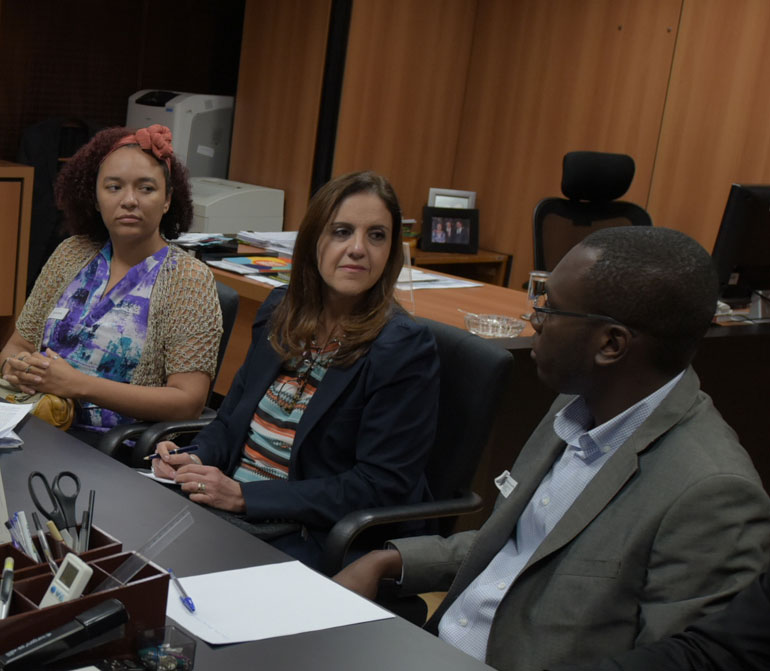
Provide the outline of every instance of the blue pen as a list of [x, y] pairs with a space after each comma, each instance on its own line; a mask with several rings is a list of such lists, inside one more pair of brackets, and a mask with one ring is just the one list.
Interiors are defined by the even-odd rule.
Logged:
[[195, 611], [195, 606], [191, 598], [186, 592], [177, 578], [171, 569], [167, 569], [171, 579], [175, 587], [179, 593], [181, 601], [188, 611], [193, 612]]
[[[169, 455], [176, 455], [176, 454], [193, 452], [198, 450], [198, 444], [192, 444], [192, 445], [181, 447], [176, 448], [168, 452]], [[154, 453], [146, 456], [142, 459], [147, 460], [151, 460], [156, 459], [161, 457], [158, 453]]]

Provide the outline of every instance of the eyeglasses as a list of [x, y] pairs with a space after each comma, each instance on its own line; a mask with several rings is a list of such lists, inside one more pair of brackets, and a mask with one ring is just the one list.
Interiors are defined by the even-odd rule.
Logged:
[[623, 323], [609, 316], [596, 314], [574, 312], [561, 310], [544, 306], [533, 306], [533, 311], [530, 317], [530, 323], [534, 326], [541, 326], [547, 315], [552, 314], [561, 316], [581, 318], [602, 321], [626, 327]]

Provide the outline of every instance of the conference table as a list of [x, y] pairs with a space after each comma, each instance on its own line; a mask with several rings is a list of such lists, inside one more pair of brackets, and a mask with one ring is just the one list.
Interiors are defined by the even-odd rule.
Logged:
[[[29, 417], [18, 432], [25, 442], [22, 450], [0, 452], [0, 467], [9, 510], [35, 510], [27, 489], [27, 479], [30, 472], [38, 470], [49, 476], [63, 470], [72, 470], [80, 476], [83, 491], [96, 490], [95, 525], [122, 541], [124, 550], [136, 550], [182, 508], [189, 508], [195, 523], [153, 560], [160, 567], [172, 567], [180, 577], [287, 561], [289, 557], [171, 490], [146, 478], [89, 446], [33, 417]], [[490, 668], [403, 619], [395, 618], [240, 644], [212, 646], [198, 640], [195, 667], [197, 671], [262, 668], [277, 671], [364, 669], [371, 671], [401, 669], [420, 669], [424, 671], [480, 670]], [[255, 608], [271, 608], [269, 603], [255, 604]]]
[[[491, 284], [479, 283], [480, 285], [466, 288], [436, 289], [417, 289], [413, 291], [415, 315], [435, 320], [464, 329], [465, 312], [489, 314], [500, 314], [518, 318], [529, 310], [526, 293]], [[240, 301], [236, 319], [214, 389], [217, 394], [226, 395], [234, 376], [245, 357], [251, 339], [251, 326], [258, 309], [273, 289], [270, 285], [232, 272], [212, 267], [215, 279], [238, 291]], [[519, 340], [529, 348], [533, 331], [528, 323], [519, 339], [507, 339], [512, 346], [514, 341]], [[397, 297], [402, 299], [404, 306], [411, 310], [411, 302], [407, 295], [397, 291]]]
[[[702, 389], [710, 395], [727, 422], [733, 427], [752, 458], [766, 487], [770, 492], [770, 453], [767, 449], [766, 412], [766, 399], [770, 398], [770, 324], [713, 326], [700, 344], [693, 365], [701, 380]], [[494, 477], [511, 466], [531, 433], [550, 406], [556, 394], [540, 381], [531, 354], [533, 330], [529, 324], [517, 338], [495, 339], [495, 343], [511, 352], [514, 358], [514, 372], [511, 385], [503, 397], [487, 448], [482, 455], [472, 488], [484, 499], [484, 507], [477, 513], [461, 517], [456, 526], [457, 530], [478, 528], [490, 514], [497, 494]], [[466, 288], [413, 290], [415, 315], [464, 328], [464, 312], [499, 314], [518, 317], [530, 310], [525, 292], [488, 284]], [[217, 393], [225, 395], [238, 368], [245, 358], [250, 340], [252, 322], [258, 308], [273, 288], [269, 285], [212, 267], [217, 280], [234, 288], [240, 295], [238, 315], [215, 387]]]

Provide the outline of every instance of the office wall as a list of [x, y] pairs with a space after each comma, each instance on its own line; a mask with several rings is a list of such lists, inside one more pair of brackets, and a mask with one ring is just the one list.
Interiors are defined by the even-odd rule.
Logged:
[[685, 231], [711, 250], [716, 237], [731, 183], [770, 183], [770, 39], [770, 4], [765, 0], [685, 0], [662, 127], [659, 150], [656, 158], [648, 208], [656, 224], [669, 226]]
[[246, 6], [229, 175], [230, 179], [278, 188], [285, 189], [285, 229], [297, 229], [305, 210], [310, 192], [317, 123], [319, 113], [331, 0], [249, 0]]
[[634, 155], [638, 172], [627, 198], [649, 208], [655, 223], [685, 230], [710, 249], [715, 238], [731, 181], [770, 182], [770, 128], [767, 124], [770, 90], [765, 84], [770, 61], [766, 27], [770, 24], [770, 3], [761, 0], [354, 0], [333, 173], [369, 167], [386, 173], [396, 185], [406, 216], [419, 217], [430, 185], [477, 190], [481, 218], [481, 245], [514, 254], [513, 287], [521, 285], [532, 263], [531, 212], [539, 198], [560, 194], [561, 157], [574, 148], [619, 151]]
[[532, 266], [532, 209], [544, 197], [560, 195], [562, 157], [567, 151], [586, 149], [626, 153], [635, 157], [637, 172], [627, 199], [645, 204], [652, 175], [657, 142], [676, 37], [681, 0], [581, 0], [479, 0], [471, 60], [452, 185], [477, 191], [481, 222], [481, 246], [514, 254], [513, 286], [521, 286]]
[[420, 219], [431, 186], [450, 187], [452, 183], [473, 35], [476, 0], [363, 0], [353, 4], [333, 169], [335, 175], [354, 170], [373, 169], [389, 177], [398, 193], [405, 216]]

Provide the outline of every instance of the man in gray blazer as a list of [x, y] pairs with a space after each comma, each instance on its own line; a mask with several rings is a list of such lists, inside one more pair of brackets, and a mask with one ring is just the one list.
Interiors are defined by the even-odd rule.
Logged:
[[618, 653], [678, 631], [701, 615], [722, 607], [766, 566], [770, 542], [770, 501], [749, 458], [706, 394], [689, 364], [713, 314], [719, 286], [708, 253], [687, 235], [662, 228], [624, 227], [597, 231], [571, 250], [551, 273], [544, 298], [535, 308], [533, 353], [541, 380], [561, 394], [523, 448], [510, 473], [497, 479], [501, 492], [492, 515], [479, 531], [393, 541], [390, 548], [366, 555], [336, 576], [338, 581], [372, 598], [382, 577], [398, 579], [404, 593], [449, 589], [447, 597], [426, 626], [445, 640], [498, 669], [535, 671], [562, 663], [579, 663]]

